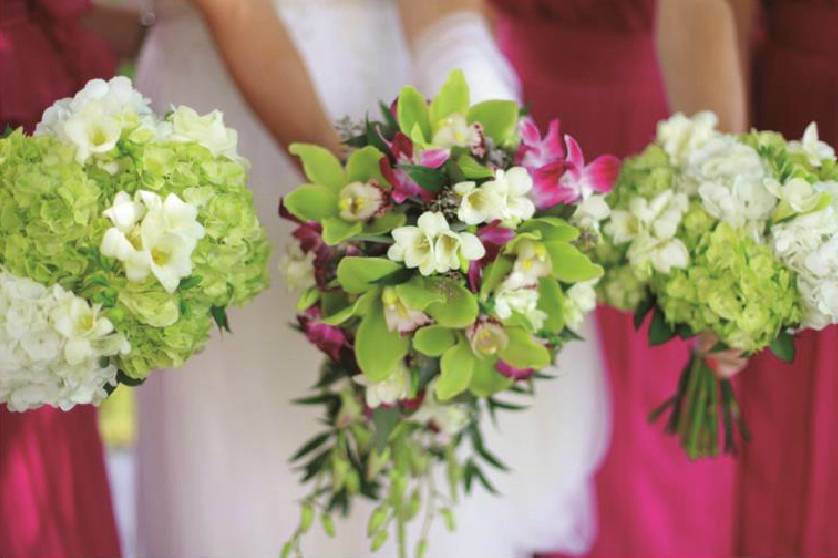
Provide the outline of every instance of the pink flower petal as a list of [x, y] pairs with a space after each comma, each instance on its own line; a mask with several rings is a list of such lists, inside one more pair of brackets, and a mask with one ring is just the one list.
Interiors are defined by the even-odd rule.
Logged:
[[522, 143], [516, 156], [517, 163], [531, 171], [564, 158], [564, 149], [561, 142], [560, 124], [557, 119], [552, 120], [548, 127], [548, 132], [542, 140], [537, 127], [532, 118], [527, 117], [521, 121], [520, 130], [522, 137]]
[[537, 145], [541, 140], [540, 132], [533, 118], [531, 117], [523, 117], [520, 122], [520, 132], [523, 143], [530, 147]]
[[345, 333], [338, 326], [332, 326], [320, 323], [320, 310], [317, 305], [313, 305], [302, 314], [298, 315], [298, 321], [309, 342], [314, 345], [333, 360], [337, 362], [341, 360], [341, 350], [350, 346]]
[[571, 135], [565, 135], [565, 141], [567, 152], [567, 160], [570, 166], [572, 166], [580, 170], [585, 167], [585, 161], [583, 152], [577, 141]]
[[560, 203], [572, 203], [578, 200], [580, 195], [573, 187], [573, 181], [568, 181], [565, 177], [569, 170], [563, 161], [557, 161], [536, 170], [533, 174], [533, 190], [532, 196], [537, 209], [542, 210], [551, 208]]
[[611, 191], [615, 185], [620, 171], [620, 159], [610, 155], [605, 155], [597, 158], [583, 170], [582, 179], [585, 184], [595, 191], [601, 193], [606, 193]]
[[446, 149], [436, 148], [434, 149], [428, 149], [420, 152], [418, 158], [418, 164], [427, 168], [438, 169], [447, 162], [450, 157], [450, 150]]
[[380, 159], [380, 169], [383, 176], [392, 186], [390, 193], [390, 198], [397, 204], [403, 203], [408, 199], [413, 199], [427, 203], [433, 200], [435, 196], [434, 193], [424, 189], [409, 176], [403, 169], [393, 168], [387, 158]]
[[517, 380], [528, 379], [534, 374], [535, 370], [531, 368], [517, 368], [501, 360], [498, 360], [495, 368], [503, 376]]

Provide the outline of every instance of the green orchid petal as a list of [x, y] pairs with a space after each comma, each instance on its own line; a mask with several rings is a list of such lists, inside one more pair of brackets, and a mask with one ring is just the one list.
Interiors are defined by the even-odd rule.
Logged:
[[474, 180], [478, 180], [487, 178], [491, 178], [495, 175], [492, 170], [482, 165], [469, 155], [463, 154], [457, 161], [458, 166], [462, 172], [465, 179]]
[[339, 262], [337, 270], [337, 281], [347, 293], [358, 294], [363, 293], [379, 287], [375, 282], [401, 269], [401, 264], [382, 258], [349, 256], [344, 258]]
[[488, 297], [501, 283], [509, 274], [513, 270], [514, 260], [510, 257], [504, 256], [500, 256], [492, 263], [485, 268], [483, 273], [480, 294], [480, 299], [485, 301]]
[[331, 189], [325, 186], [313, 184], [306, 184], [295, 189], [284, 198], [284, 205], [290, 212], [302, 221], [319, 221], [337, 216], [338, 195]]
[[521, 328], [515, 327], [507, 327], [505, 330], [509, 339], [507, 346], [499, 352], [500, 359], [514, 367], [521, 368], [529, 368], [540, 369], [550, 365], [552, 359], [549, 351], [542, 345], [534, 340], [531, 334]]
[[289, 149], [290, 153], [299, 157], [303, 163], [304, 171], [310, 181], [328, 187], [337, 193], [346, 183], [346, 175], [337, 157], [328, 150], [322, 147], [308, 144], [297, 143], [291, 145]]
[[322, 221], [323, 231], [322, 237], [325, 242], [330, 245], [338, 244], [347, 240], [363, 231], [363, 225], [360, 221], [354, 222], [349, 222], [337, 217], [330, 217]]
[[440, 357], [450, 348], [456, 343], [456, 335], [452, 329], [436, 325], [431, 325], [420, 329], [415, 332], [412, 342], [415, 350], [420, 353], [432, 357]]
[[542, 328], [549, 333], [557, 334], [563, 330], [565, 325], [564, 312], [564, 303], [565, 297], [561, 288], [554, 278], [547, 277], [543, 277], [539, 279], [539, 290], [538, 309], [545, 313], [547, 317]]
[[543, 240], [548, 241], [556, 241], [571, 242], [576, 240], [579, 236], [579, 230], [562, 219], [556, 218], [547, 217], [529, 220], [521, 224], [518, 229], [519, 233], [533, 232], [536, 231], [540, 233]]
[[397, 295], [410, 309], [418, 311], [424, 311], [430, 304], [443, 302], [447, 299], [444, 294], [438, 290], [434, 288], [434, 281], [419, 275], [414, 275], [408, 282], [400, 284], [395, 287]]
[[339, 311], [319, 320], [324, 324], [337, 326], [342, 324], [354, 316], [364, 315], [368, 311], [372, 304], [374, 299], [379, 293], [377, 289], [369, 291], [360, 296], [357, 300]]
[[299, 313], [304, 311], [314, 304], [319, 301], [320, 297], [320, 291], [315, 287], [310, 287], [300, 296], [296, 305], [296, 309]]
[[462, 338], [458, 344], [448, 349], [442, 356], [440, 364], [440, 376], [436, 383], [436, 396], [443, 401], [448, 400], [464, 392], [470, 385], [477, 358], [474, 355], [469, 344]]
[[514, 101], [506, 100], [487, 100], [471, 107], [468, 116], [469, 123], [479, 122], [483, 127], [484, 132], [488, 137], [492, 138], [497, 146], [506, 146], [512, 143], [515, 138], [519, 115], [519, 107]]
[[395, 211], [391, 211], [384, 214], [365, 225], [363, 232], [366, 234], [373, 235], [387, 233], [404, 225], [406, 221], [406, 217], [405, 214]]
[[566, 242], [554, 241], [544, 243], [551, 259], [554, 278], [566, 283], [575, 283], [587, 281], [601, 277], [605, 270], [599, 265], [594, 263], [583, 253], [574, 246]]
[[415, 128], [418, 127], [425, 142], [430, 141], [432, 134], [428, 106], [425, 98], [414, 86], [406, 86], [402, 88], [399, 96], [397, 113], [399, 125], [402, 132], [413, 138], [415, 132]]
[[401, 335], [397, 332], [391, 332], [387, 326], [380, 297], [374, 297], [368, 312], [362, 319], [356, 335], [355, 347], [358, 364], [365, 376], [372, 382], [379, 382], [390, 376], [408, 352], [410, 344], [409, 337]]
[[356, 182], [354, 181], [366, 182], [372, 179], [376, 180], [381, 185], [390, 186], [380, 173], [380, 161], [384, 155], [378, 149], [372, 146], [367, 146], [353, 152], [349, 157], [346, 170], [347, 176], [347, 182]]
[[495, 367], [497, 360], [496, 358], [485, 358], [476, 360], [474, 365], [473, 372], [469, 389], [474, 396], [483, 398], [490, 397], [506, 390], [514, 383], [513, 379], [504, 376], [497, 371]]
[[439, 93], [431, 102], [429, 114], [432, 126], [435, 130], [440, 121], [453, 114], [467, 114], [470, 106], [470, 95], [469, 88], [462, 70], [457, 69], [450, 73], [446, 82], [441, 89]]
[[436, 279], [430, 283], [436, 291], [444, 296], [445, 300], [440, 302], [435, 302], [427, 306], [426, 312], [440, 325], [457, 328], [467, 327], [475, 321], [479, 313], [479, 308], [476, 296], [459, 283], [448, 279]]

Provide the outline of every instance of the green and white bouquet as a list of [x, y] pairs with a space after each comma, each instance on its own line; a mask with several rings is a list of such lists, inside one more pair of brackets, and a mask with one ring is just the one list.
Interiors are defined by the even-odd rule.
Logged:
[[68, 409], [78, 404], [100, 403], [118, 383], [133, 385], [143, 381], [154, 369], [179, 366], [205, 346], [213, 322], [227, 329], [226, 307], [247, 302], [266, 287], [269, 246], [246, 185], [247, 165], [236, 153], [237, 133], [225, 127], [219, 111], [203, 116], [184, 106], [159, 119], [127, 78], [92, 81], [72, 99], [63, 99], [47, 110], [33, 137], [16, 130], [0, 141], [0, 401], [16, 412], [47, 405]]
[[695, 351], [683, 373], [675, 396], [654, 411], [652, 419], [669, 411], [668, 431], [678, 436], [691, 458], [718, 455], [720, 432], [724, 434], [726, 452], [735, 451], [737, 429], [746, 439], [748, 434], [729, 379], [725, 377], [722, 353], [736, 352], [748, 356], [768, 348], [787, 362], [794, 358], [793, 332], [803, 329], [820, 329], [838, 322], [838, 169], [833, 149], [819, 140], [815, 124], [809, 125], [801, 141], [787, 141], [777, 133], [756, 131], [738, 137], [717, 132], [715, 115], [702, 112], [691, 119], [679, 114], [659, 124], [657, 141], [638, 156], [626, 161], [617, 185], [607, 198], [612, 211], [595, 254], [607, 271], [598, 288], [602, 301], [619, 308], [635, 311], [638, 327], [649, 312], [653, 313], [649, 333], [651, 344], [663, 343], [677, 335], [684, 338], [710, 333], [713, 345]]
[[596, 224], [609, 214], [602, 195], [614, 184], [620, 163], [614, 157], [601, 157], [587, 164], [577, 143], [570, 137], [561, 138], [556, 120], [544, 137], [513, 101], [493, 100], [471, 106], [469, 89], [461, 72], [455, 71], [430, 104], [414, 87], [405, 87], [392, 106], [382, 105], [382, 120], [365, 122], [351, 128], [346, 142], [351, 151], [345, 164], [320, 146], [296, 145], [290, 150], [301, 158], [308, 181], [283, 199], [282, 215], [298, 224], [285, 263], [288, 283], [303, 291], [298, 306], [298, 327], [327, 356], [312, 395], [299, 403], [323, 406], [324, 431], [303, 445], [295, 457], [312, 492], [302, 502], [302, 521], [281, 555], [301, 554], [300, 540], [318, 514], [326, 531], [333, 533], [332, 511], [346, 511], [358, 496], [378, 502], [370, 518], [368, 532], [374, 552], [395, 532], [400, 556], [407, 556], [406, 525], [419, 517], [423, 526], [414, 552], [421, 557], [428, 547], [431, 522], [440, 516], [453, 526], [452, 504], [476, 483], [493, 490], [481, 467], [505, 468], [482, 439], [481, 426], [485, 413], [518, 408], [502, 395], [532, 392], [532, 384], [551, 363], [596, 303], [594, 285], [603, 272], [579, 248], [596, 237]]

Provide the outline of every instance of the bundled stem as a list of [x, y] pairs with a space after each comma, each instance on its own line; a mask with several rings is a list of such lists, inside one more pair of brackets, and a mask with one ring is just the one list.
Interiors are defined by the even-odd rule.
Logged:
[[[737, 436], [747, 442], [749, 438], [749, 432], [746, 426], [729, 379], [719, 379], [704, 355], [694, 352], [688, 364], [682, 371], [676, 394], [670, 398], [652, 412], [649, 417], [650, 422], [656, 421], [659, 417], [668, 412], [668, 416], [665, 429], [667, 433], [678, 437], [682, 446], [691, 459], [695, 459], [718, 456], [721, 451], [728, 454], [735, 454], [737, 450]], [[723, 426], [724, 446], [720, 448], [720, 437], [719, 426], [720, 414]]]

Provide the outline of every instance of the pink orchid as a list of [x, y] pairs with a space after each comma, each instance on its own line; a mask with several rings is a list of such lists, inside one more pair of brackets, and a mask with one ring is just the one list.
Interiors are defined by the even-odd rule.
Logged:
[[565, 155], [564, 147], [561, 142], [560, 123], [556, 118], [549, 123], [547, 134], [542, 138], [535, 122], [531, 117], [525, 117], [520, 123], [521, 144], [516, 155], [516, 164], [524, 167], [531, 172], [550, 164], [564, 159]]
[[315, 304], [310, 307], [303, 313], [298, 315], [298, 322], [308, 341], [336, 362], [340, 362], [341, 358], [341, 353], [344, 348], [349, 348], [349, 342], [347, 336], [340, 327], [324, 324], [320, 322], [321, 314], [319, 307]]
[[533, 376], [535, 371], [531, 368], [517, 368], [501, 360], [498, 360], [495, 367], [498, 372], [503, 376], [517, 380], [527, 379]]
[[500, 226], [500, 221], [495, 220], [478, 230], [477, 235], [483, 244], [486, 253], [482, 259], [471, 261], [468, 272], [468, 276], [469, 286], [474, 293], [479, 290], [482, 276], [482, 272], [485, 266], [493, 262], [497, 257], [502, 247], [514, 238], [515, 234], [514, 230]]
[[608, 155], [598, 157], [589, 164], [586, 164], [583, 153], [578, 143], [571, 136], [565, 135], [567, 157], [563, 160], [557, 160], [533, 171], [534, 184], [533, 199], [538, 209], [548, 209], [560, 203], [569, 204], [588, 197], [595, 192], [600, 193], [607, 193], [613, 188], [619, 172], [620, 162], [616, 157]]
[[395, 168], [388, 158], [381, 158], [380, 169], [384, 177], [393, 187], [390, 198], [397, 203], [402, 203], [408, 199], [413, 199], [428, 203], [435, 197], [434, 193], [424, 189], [410, 177], [406, 170], [402, 169], [397, 165], [416, 165], [433, 169], [439, 169], [450, 158], [450, 149], [428, 149], [415, 152], [413, 143], [405, 134], [398, 132], [390, 143], [383, 139], [388, 146], [392, 157], [396, 163]]

